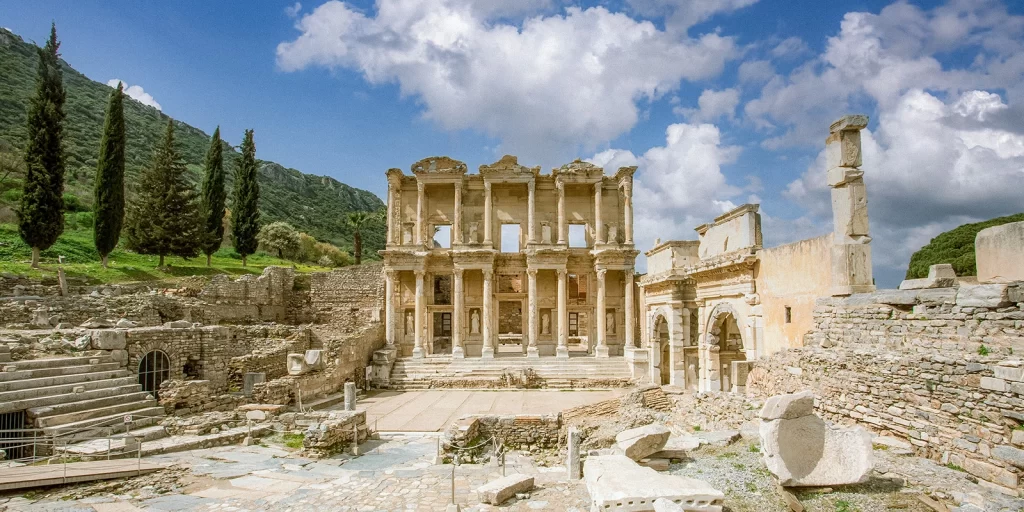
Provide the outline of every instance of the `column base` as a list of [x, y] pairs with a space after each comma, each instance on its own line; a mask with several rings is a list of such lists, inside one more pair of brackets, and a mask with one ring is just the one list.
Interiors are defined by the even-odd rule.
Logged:
[[494, 357], [494, 349], [491, 347], [484, 347], [482, 350], [481, 354], [481, 358], [488, 359], [493, 359]]
[[459, 346], [457, 346], [453, 348], [452, 353], [452, 357], [455, 359], [461, 359], [465, 358], [465, 355], [463, 347]]
[[600, 357], [605, 358], [610, 357], [609, 350], [609, 346], [597, 346], [594, 350], [596, 357]]
[[420, 347], [415, 347], [412, 352], [412, 357], [416, 359], [421, 358], [423, 358], [425, 354], [423, 349]]
[[528, 346], [527, 348], [526, 357], [529, 358], [539, 358], [539, 354], [538, 350], [536, 346]]
[[569, 352], [567, 346], [556, 346], [556, 358], [565, 359], [569, 358]]

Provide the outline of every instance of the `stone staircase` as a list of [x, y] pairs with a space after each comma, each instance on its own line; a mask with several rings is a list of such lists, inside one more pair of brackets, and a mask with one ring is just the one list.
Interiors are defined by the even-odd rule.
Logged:
[[125, 430], [124, 416], [132, 415], [132, 429], [154, 424], [165, 416], [164, 410], [148, 392], [143, 391], [136, 377], [108, 355], [70, 357], [0, 362], [0, 414], [25, 411], [25, 428], [41, 429], [43, 434], [77, 438], [106, 435]]
[[390, 387], [394, 389], [467, 388], [507, 388], [528, 387], [515, 382], [509, 384], [506, 377], [520, 378], [529, 368], [536, 378], [535, 386], [554, 389], [624, 387], [630, 385], [631, 375], [627, 361], [621, 357], [602, 358], [590, 357], [573, 357], [566, 359], [547, 357], [532, 359], [521, 357], [499, 357], [492, 359], [472, 358], [454, 359], [449, 356], [430, 356], [420, 359], [403, 358], [396, 361], [390, 376]]

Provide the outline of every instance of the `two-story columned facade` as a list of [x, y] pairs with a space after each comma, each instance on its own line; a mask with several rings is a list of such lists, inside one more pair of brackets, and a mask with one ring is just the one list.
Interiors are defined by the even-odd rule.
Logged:
[[570, 353], [604, 357], [623, 354], [625, 347], [634, 347], [636, 302], [632, 226], [632, 183], [635, 167], [621, 167], [614, 175], [606, 176], [602, 168], [578, 160], [541, 175], [540, 168], [520, 166], [515, 157], [506, 156], [494, 164], [481, 166], [478, 174], [468, 174], [465, 163], [446, 157], [427, 158], [412, 165], [410, 176], [395, 168], [387, 171], [388, 186], [387, 247], [381, 253], [385, 263], [386, 293], [386, 340], [404, 358], [447, 353], [456, 358], [507, 355], [569, 357]]

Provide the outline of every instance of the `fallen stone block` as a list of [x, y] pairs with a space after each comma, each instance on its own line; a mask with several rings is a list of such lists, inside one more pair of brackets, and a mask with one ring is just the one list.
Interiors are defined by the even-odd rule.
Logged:
[[978, 232], [975, 241], [975, 246], [977, 277], [980, 282], [1008, 282], [1024, 280], [1024, 260], [1020, 257], [1024, 249], [1024, 222], [1014, 222], [984, 229]]
[[116, 323], [115, 326], [119, 328], [134, 328], [138, 325], [134, 322], [124, 318], [120, 318]]
[[669, 459], [663, 458], [646, 458], [639, 461], [638, 462], [639, 465], [653, 469], [660, 472], [664, 471], [668, 471], [670, 468], [670, 463]]
[[79, 326], [88, 329], [100, 329], [111, 328], [115, 325], [112, 321], [105, 319], [97, 317], [91, 317]]
[[701, 442], [699, 438], [688, 435], [683, 436], [670, 436], [664, 447], [659, 451], [651, 454], [650, 458], [681, 459], [687, 458], [688, 454], [696, 450], [700, 446]]
[[878, 436], [873, 438], [872, 442], [874, 446], [883, 449], [889, 450], [893, 453], [900, 455], [907, 455], [912, 453], [912, 445], [909, 443], [894, 437], [886, 436]]
[[664, 499], [680, 506], [683, 511], [721, 512], [724, 498], [724, 494], [703, 481], [675, 475], [659, 473], [649, 468], [640, 466], [626, 456], [620, 455], [589, 456], [584, 464], [584, 476], [588, 492], [592, 500], [591, 511], [616, 512], [654, 510], [654, 503], [659, 499]]
[[116, 329], [105, 329], [101, 330], [94, 330], [88, 331], [92, 341], [92, 348], [96, 350], [122, 350], [126, 349], [126, 335], [124, 330]]
[[654, 503], [654, 512], [684, 512], [682, 506], [664, 498], [657, 498]]
[[487, 483], [477, 489], [478, 496], [481, 502], [493, 505], [499, 505], [505, 501], [519, 493], [526, 492], [534, 488], [534, 477], [521, 474], [509, 475]]
[[759, 415], [764, 420], [789, 419], [794, 419], [813, 414], [814, 410], [814, 393], [808, 390], [796, 393], [771, 396], [765, 403]]
[[645, 426], [626, 430], [619, 433], [616, 437], [616, 447], [630, 459], [639, 460], [659, 451], [663, 448], [671, 435], [671, 431], [663, 425], [651, 424]]
[[956, 297], [956, 305], [963, 307], [977, 307], [996, 308], [1008, 306], [1012, 304], [1009, 297], [1007, 284], [981, 284], [977, 285], [962, 285], [958, 290]]
[[925, 278], [903, 280], [899, 286], [900, 290], [928, 289], [935, 288], [943, 288], [952, 287], [957, 285], [957, 278], [951, 264], [938, 264], [929, 266], [929, 275]]
[[176, 329], [183, 328], [192, 328], [193, 326], [192, 322], [185, 320], [176, 320], [174, 321], [166, 322], [163, 327]]
[[741, 435], [739, 431], [733, 430], [727, 430], [723, 431], [701, 431], [694, 434], [700, 441], [701, 445], [705, 445], [721, 447], [728, 446], [741, 439]]
[[310, 371], [305, 359], [305, 354], [293, 353], [287, 355], [287, 368], [288, 374], [293, 376], [302, 375]]

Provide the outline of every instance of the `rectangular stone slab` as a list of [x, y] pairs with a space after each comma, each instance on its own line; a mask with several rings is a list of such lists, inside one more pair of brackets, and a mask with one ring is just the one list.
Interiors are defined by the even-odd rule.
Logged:
[[684, 511], [711, 512], [721, 512], [725, 494], [703, 481], [680, 476], [659, 473], [652, 469], [640, 466], [626, 456], [620, 455], [589, 456], [584, 465], [584, 479], [592, 501], [591, 512], [629, 512], [654, 510], [654, 501], [660, 498], [664, 498], [681, 506]]
[[494, 505], [499, 505], [505, 501], [519, 493], [527, 492], [534, 487], [534, 477], [522, 474], [513, 474], [490, 482], [478, 488], [477, 491], [480, 501]]

